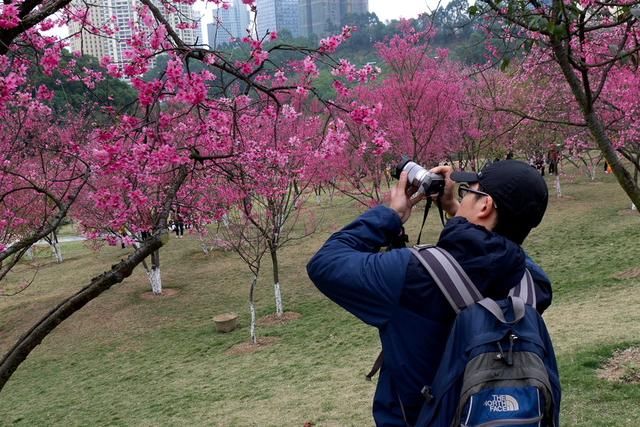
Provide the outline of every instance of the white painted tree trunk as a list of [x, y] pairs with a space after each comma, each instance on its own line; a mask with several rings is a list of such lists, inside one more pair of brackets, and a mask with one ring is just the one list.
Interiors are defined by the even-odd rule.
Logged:
[[637, 208], [635, 204], [633, 202], [631, 205], [631, 210], [637, 210]]
[[160, 268], [151, 268], [147, 273], [153, 293], [156, 295], [161, 295], [162, 293], [161, 273]]
[[227, 229], [229, 226], [229, 219], [227, 214], [226, 213], [222, 215], [222, 220], [223, 224]]
[[250, 335], [252, 344], [256, 344], [257, 342], [256, 327], [256, 312], [255, 303], [252, 301], [250, 301], [250, 318], [251, 316], [250, 325]]
[[61, 249], [59, 243], [55, 242], [53, 243], [52, 244], [52, 251], [57, 263], [62, 263], [63, 261], [63, 257]]
[[591, 170], [590, 176], [591, 180], [591, 181], [595, 181], [596, 177], [596, 173], [597, 165], [592, 165]]
[[274, 285], [274, 289], [276, 306], [276, 312], [277, 316], [281, 316], [284, 312], [282, 299], [280, 283], [276, 282]]
[[316, 194], [316, 204], [321, 204], [321, 196], [320, 194]]
[[203, 241], [202, 243], [201, 241], [201, 247], [205, 255], [208, 255], [209, 251], [209, 249], [207, 243]]
[[33, 246], [32, 246], [27, 250], [26, 255], [29, 260], [33, 260], [34, 258]]
[[560, 180], [560, 176], [556, 174], [555, 179], [555, 184], [556, 194], [558, 198], [560, 198], [562, 197], [562, 193]]

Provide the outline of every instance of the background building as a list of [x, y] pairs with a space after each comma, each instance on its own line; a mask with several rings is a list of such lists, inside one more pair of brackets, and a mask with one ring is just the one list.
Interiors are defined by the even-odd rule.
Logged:
[[230, 42], [236, 38], [241, 38], [247, 36], [247, 29], [249, 25], [249, 11], [243, 3], [239, 0], [234, 0], [230, 8], [226, 9], [220, 8], [213, 10], [213, 23], [207, 24], [208, 43], [211, 49]]
[[294, 36], [300, 36], [299, 21], [299, 0], [257, 0], [257, 34], [260, 39], [265, 35], [267, 31], [274, 31], [281, 32], [285, 30], [290, 32]]
[[[69, 23], [70, 34], [80, 34], [71, 39], [71, 48], [84, 54], [100, 58], [106, 55], [110, 56], [114, 62], [121, 64], [125, 63], [124, 53], [128, 48], [128, 42], [131, 38], [132, 34], [130, 23], [139, 21], [136, 12], [137, 0], [94, 0], [88, 10], [89, 20], [94, 26], [99, 28], [105, 25], [115, 25], [117, 29], [111, 38], [103, 35], [96, 35], [84, 28], [74, 21]], [[159, 1], [154, 0], [154, 4], [164, 13], [167, 19], [177, 33], [186, 44], [191, 45], [202, 42], [198, 39], [199, 31], [194, 28], [179, 29], [177, 24], [185, 22], [191, 24], [199, 22], [199, 18], [194, 12], [191, 6], [183, 4], [175, 4], [176, 12], [168, 13]], [[110, 18], [114, 16], [114, 21]]]
[[364, 14], [368, 13], [368, 0], [341, 0], [341, 19], [343, 20], [343, 24], [345, 24], [344, 19], [345, 16], [351, 14]]
[[299, 8], [300, 26], [300, 35], [307, 37], [314, 35], [321, 37], [325, 36], [330, 32], [334, 32], [347, 23], [344, 18], [349, 14], [363, 14], [368, 12], [368, 0], [300, 0]]

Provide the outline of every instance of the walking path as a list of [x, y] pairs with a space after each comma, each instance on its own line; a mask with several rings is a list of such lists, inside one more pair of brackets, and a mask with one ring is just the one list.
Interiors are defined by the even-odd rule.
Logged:
[[[58, 243], [74, 242], [78, 241], [82, 241], [86, 240], [86, 238], [82, 236], [66, 236], [62, 237], [58, 237]], [[35, 245], [40, 245], [44, 246], [50, 244], [45, 240], [44, 239], [35, 243]]]

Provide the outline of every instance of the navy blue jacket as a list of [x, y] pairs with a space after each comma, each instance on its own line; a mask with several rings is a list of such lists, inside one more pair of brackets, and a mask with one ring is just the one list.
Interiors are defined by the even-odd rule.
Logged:
[[[381, 247], [389, 245], [402, 231], [402, 223], [397, 213], [390, 208], [379, 206], [366, 212], [340, 231], [332, 235], [306, 266], [309, 276], [322, 293], [366, 323], [378, 328], [384, 356], [373, 404], [373, 415], [378, 426], [406, 426], [400, 406], [401, 401], [409, 423], [413, 424], [423, 403], [420, 389], [432, 381], [444, 350], [447, 338], [455, 317], [455, 313], [429, 274], [407, 248], [401, 248], [379, 253]], [[536, 284], [538, 309], [542, 313], [551, 303], [551, 284], [545, 273], [525, 253], [519, 245], [480, 226], [475, 225], [460, 217], [453, 217], [446, 225], [437, 244], [452, 254], [485, 297], [505, 298], [510, 288], [518, 284], [524, 273], [525, 267], [529, 269]]]

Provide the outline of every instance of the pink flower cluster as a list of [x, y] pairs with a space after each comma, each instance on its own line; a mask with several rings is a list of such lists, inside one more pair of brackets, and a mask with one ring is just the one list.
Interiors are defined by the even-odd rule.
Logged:
[[19, 13], [18, 9], [15, 4], [5, 4], [0, 7], [2, 8], [0, 12], [0, 29], [11, 29], [17, 27], [20, 23]]
[[332, 70], [331, 74], [335, 76], [340, 76], [345, 77], [348, 81], [355, 82], [365, 83], [370, 80], [375, 80], [381, 71], [380, 68], [370, 63], [365, 64], [362, 68], [358, 69], [351, 62], [343, 58], [339, 60], [339, 65]]
[[320, 74], [315, 63], [315, 61], [311, 56], [307, 56], [303, 61], [303, 70], [304, 72], [312, 77], [316, 77]]
[[59, 45], [55, 45], [57, 46], [46, 49], [43, 54], [40, 64], [42, 67], [43, 71], [46, 75], [51, 76], [53, 72], [58, 66], [60, 62], [61, 52], [62, 47]]
[[319, 52], [324, 53], [331, 53], [335, 52], [340, 45], [352, 36], [353, 27], [345, 26], [342, 30], [340, 34], [331, 36], [320, 40]]
[[375, 116], [379, 113], [383, 106], [379, 103], [375, 105], [369, 107], [364, 105], [359, 105], [355, 102], [351, 105], [354, 107], [349, 115], [354, 122], [358, 124], [362, 124], [371, 128], [372, 129], [378, 129], [378, 122]]

